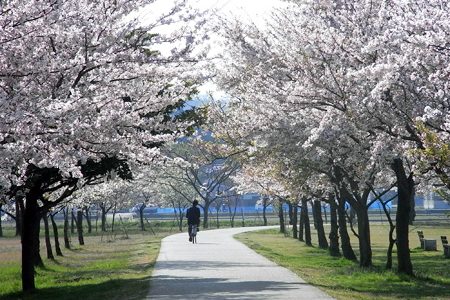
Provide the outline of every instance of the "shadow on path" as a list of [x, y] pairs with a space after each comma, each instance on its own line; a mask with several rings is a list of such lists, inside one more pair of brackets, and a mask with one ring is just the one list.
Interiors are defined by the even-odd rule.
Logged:
[[[298, 289], [300, 285], [307, 285], [303, 283], [296, 282], [290, 283], [275, 281], [233, 281], [220, 278], [207, 278], [166, 276], [156, 276], [151, 279], [157, 281], [162, 288], [155, 287], [152, 291], [152, 295], [160, 299], [246, 299], [255, 299], [255, 293], [262, 298], [267, 297], [277, 291], [285, 291], [289, 289]], [[172, 287], [170, 289], [164, 288], [168, 286]]]

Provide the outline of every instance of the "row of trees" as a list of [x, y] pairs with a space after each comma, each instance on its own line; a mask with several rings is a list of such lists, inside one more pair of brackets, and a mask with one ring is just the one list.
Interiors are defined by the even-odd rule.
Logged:
[[0, 2], [0, 160], [0, 186], [2, 203], [10, 203], [11, 198], [20, 211], [22, 248], [22, 283], [24, 292], [35, 290], [34, 254], [38, 249], [40, 220], [61, 204], [77, 197], [85, 204], [90, 201], [84, 195], [76, 196], [77, 191], [82, 191], [85, 187], [101, 184], [113, 177], [128, 180], [134, 179], [139, 166], [150, 166], [164, 158], [158, 147], [191, 130], [192, 121], [174, 113], [196, 92], [197, 79], [191, 69], [203, 54], [199, 51], [193, 54], [192, 49], [202, 40], [193, 38], [192, 33], [198, 29], [195, 13], [186, 7], [186, 1], [177, 1], [171, 9], [159, 15], [148, 15], [144, 27], [139, 19], [137, 10], [145, 7], [150, 10], [155, 10], [154, 0], [50, 1], [32, 1], [9, 0]]
[[[234, 149], [247, 150], [243, 161], [247, 165], [240, 176], [250, 178], [244, 182], [256, 182], [253, 187], [291, 203], [295, 207], [308, 201], [317, 200], [329, 203], [338, 223], [332, 229], [334, 239], [338, 228], [343, 255], [350, 259], [356, 259], [348, 239], [345, 205], [349, 203], [356, 216], [360, 266], [367, 267], [372, 266], [372, 257], [368, 208], [377, 201], [382, 201], [384, 207], [390, 200], [381, 197], [393, 188], [397, 190], [397, 210], [395, 221], [391, 220], [391, 247], [396, 241], [397, 251], [398, 271], [413, 275], [413, 270], [409, 253], [408, 226], [413, 219], [415, 190], [432, 187], [444, 190], [450, 188], [450, 127], [449, 44], [445, 37], [450, 27], [449, 5], [441, 1], [410, 0], [406, 1], [291, 1], [274, 13], [263, 28], [236, 21], [223, 21], [223, 35], [227, 50], [217, 70], [217, 84], [233, 96], [225, 109], [218, 103], [212, 113], [212, 129], [218, 138]], [[267, 187], [267, 182], [275, 182]]]

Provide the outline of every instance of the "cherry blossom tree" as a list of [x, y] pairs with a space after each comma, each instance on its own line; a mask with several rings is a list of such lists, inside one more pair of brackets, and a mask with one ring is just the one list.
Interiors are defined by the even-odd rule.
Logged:
[[[263, 148], [275, 149], [278, 144], [287, 155], [281, 157], [298, 157], [293, 169], [303, 160], [303, 166], [328, 177], [336, 190], [341, 208], [347, 201], [357, 213], [360, 248], [360, 265], [371, 266], [370, 234], [367, 210], [371, 185], [387, 188], [395, 181], [399, 188], [399, 202], [396, 221], [397, 225], [399, 271], [412, 275], [412, 267], [409, 256], [408, 229], [415, 186], [413, 172], [433, 172], [445, 185], [448, 166], [446, 147], [448, 139], [447, 119], [448, 115], [448, 80], [441, 80], [448, 69], [448, 48], [444, 37], [448, 26], [448, 6], [440, 1], [405, 1], [325, 1], [315, 2], [291, 1], [287, 8], [277, 11], [264, 29], [238, 22], [226, 22], [223, 30], [226, 40], [227, 52], [218, 71], [219, 85], [228, 91], [233, 98], [229, 106], [232, 125], [219, 117], [217, 122], [227, 128], [233, 127], [232, 139], [244, 145], [253, 144]], [[418, 157], [426, 162], [419, 170]], [[404, 164], [409, 160], [411, 168]]]
[[[56, 1], [51, 2], [14, 0], [1, 3], [0, 22], [0, 50], [0, 160], [1, 184], [12, 196], [20, 190], [26, 194], [23, 214], [22, 263], [23, 291], [34, 290], [34, 268], [30, 260], [41, 215], [86, 184], [92, 184], [114, 171], [120, 178], [131, 178], [129, 163], [151, 163], [159, 153], [156, 147], [182, 133], [188, 124], [177, 120], [171, 113], [179, 107], [183, 99], [188, 99], [194, 90], [195, 79], [190, 71], [196, 60], [191, 53], [196, 41], [191, 33], [195, 28], [183, 26], [167, 35], [157, 33], [162, 25], [193, 19], [194, 13], [186, 9], [185, 1], [177, 1], [171, 10], [149, 21], [144, 27], [132, 14], [136, 9], [153, 4], [154, 0], [124, 1]], [[59, 197], [50, 202], [44, 199], [42, 195], [63, 189]], [[169, 45], [173, 41], [170, 53], [163, 55], [159, 50], [163, 44]]]

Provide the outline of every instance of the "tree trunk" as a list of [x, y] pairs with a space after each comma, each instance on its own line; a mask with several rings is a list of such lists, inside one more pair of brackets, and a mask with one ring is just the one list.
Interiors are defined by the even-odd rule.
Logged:
[[[0, 237], [3, 237], [3, 231], [2, 226], [1, 213], [0, 215]], [[0, 203], [0, 212], [2, 207], [2, 206]]]
[[204, 228], [208, 228], [208, 218], [209, 208], [210, 204], [209, 203], [205, 201], [205, 205], [203, 207], [203, 226]]
[[219, 220], [219, 209], [221, 208], [217, 207], [216, 208], [216, 228], [219, 228], [220, 227]]
[[237, 208], [237, 203], [236, 201], [234, 208], [234, 210], [232, 210], [230, 205], [228, 206], [230, 218], [230, 225], [233, 229], [234, 227], [234, 222], [236, 214]]
[[63, 229], [64, 239], [64, 244], [66, 249], [71, 249], [70, 245], [69, 228], [69, 210], [68, 208], [64, 208], [63, 210], [64, 218], [64, 225]]
[[398, 199], [396, 221], [397, 254], [398, 266], [398, 272], [410, 275], [413, 275], [413, 267], [411, 262], [409, 244], [409, 222], [410, 218], [412, 197], [414, 197], [414, 187], [413, 172], [407, 178], [402, 160], [398, 158], [392, 162], [391, 167], [395, 173], [397, 179], [398, 193]]
[[52, 225], [54, 236], [55, 247], [56, 255], [59, 256], [63, 256], [60, 246], [59, 239], [58, 228], [56, 223], [54, 219], [54, 215], [52, 214], [50, 214], [50, 217]]
[[298, 239], [303, 242], [304, 240], [304, 216], [302, 206], [301, 208], [299, 222]]
[[396, 241], [393, 237], [394, 229], [395, 231], [395, 226], [391, 226], [390, 228], [389, 235], [389, 243], [387, 252], [387, 256], [386, 269], [392, 269], [392, 252]]
[[279, 200], [279, 206], [278, 213], [279, 219], [280, 233], [284, 233], [286, 232], [285, 225], [284, 215], [283, 208], [283, 201], [281, 200]]
[[117, 204], [115, 204], [113, 210], [113, 215], [112, 220], [111, 231], [114, 232], [115, 217], [117, 210], [116, 211], [117, 207]]
[[408, 224], [411, 225], [413, 225], [416, 215], [415, 204], [415, 190], [413, 178], [413, 174], [411, 172], [410, 177], [411, 175], [411, 180], [412, 186], [410, 198], [410, 208]]
[[319, 248], [326, 249], [328, 249], [328, 242], [325, 233], [323, 225], [323, 221], [321, 211], [321, 202], [317, 200], [316, 200], [314, 201], [313, 202], [313, 212], [315, 228], [316, 228], [318, 236], [318, 240]]
[[178, 221], [179, 231], [182, 232], [183, 230], [183, 224], [184, 212], [181, 206], [182, 205], [179, 205], [178, 209], [179, 223]]
[[145, 231], [146, 229], [145, 230], [144, 218], [144, 214], [145, 204], [142, 204], [139, 208], [139, 213], [140, 223], [141, 231]]
[[24, 205], [23, 198], [21, 197], [16, 197], [15, 207], [16, 209], [16, 219], [15, 217], [16, 225], [16, 236], [21, 236], [22, 234], [23, 213], [24, 209]]
[[288, 204], [288, 209], [289, 223], [287, 224], [292, 225], [293, 225], [293, 207], [291, 202], [289, 201], [285, 202]]
[[96, 209], [95, 225], [95, 231], [98, 232], [98, 221], [99, 211], [100, 210]]
[[334, 200], [331, 196], [330, 201], [330, 226], [331, 226], [329, 235], [330, 243], [329, 251], [331, 256], [340, 256], [339, 243], [339, 237], [338, 233], [339, 227], [338, 228], [337, 210], [335, 202], [334, 204]]
[[92, 224], [91, 219], [90, 208], [88, 206], [84, 206], [83, 209], [85, 213], [86, 222], [88, 227], [88, 233], [92, 233]]
[[76, 223], [78, 236], [79, 245], [84, 245], [83, 228], [83, 217], [82, 210], [78, 208], [77, 213]]
[[182, 222], [183, 213], [180, 209], [178, 212], [174, 212], [179, 216], [177, 218], [179, 231], [181, 232], [183, 231]]
[[338, 218], [339, 230], [339, 234], [341, 238], [341, 247], [343, 255], [346, 259], [352, 260], [356, 260], [356, 256], [353, 250], [350, 242], [350, 238], [348, 234], [346, 221], [345, 206], [345, 200], [338, 198], [338, 204], [337, 208]]
[[368, 267], [372, 266], [372, 252], [371, 248], [370, 229], [368, 214], [368, 210], [364, 204], [364, 207], [358, 207], [356, 210], [358, 225], [359, 246], [360, 258], [360, 267]]
[[268, 225], [267, 221], [267, 217], [266, 212], [267, 206], [263, 204], [263, 213], [262, 211], [263, 215], [263, 225], [266, 226]]
[[302, 210], [304, 223], [305, 237], [305, 241], [306, 245], [311, 246], [312, 246], [311, 234], [309, 218], [307, 204], [307, 200], [308, 199], [304, 198], [302, 200]]
[[107, 213], [106, 208], [105, 206], [101, 206], [101, 228], [102, 232], [106, 232], [106, 215]]
[[[34, 273], [35, 262], [36, 234], [38, 234], [37, 227], [38, 229], [40, 221], [39, 212], [38, 201], [40, 194], [40, 188], [33, 185], [26, 195], [26, 205], [23, 210], [22, 235], [21, 241], [22, 245], [22, 290], [25, 292], [29, 292], [35, 290], [35, 271]], [[39, 235], [37, 239], [39, 239]]]
[[38, 222], [36, 228], [35, 226], [34, 240], [35, 238], [34, 249], [34, 265], [39, 267], [43, 267], [44, 266], [42, 258], [40, 254], [40, 231], [41, 223], [40, 225], [41, 217], [40, 211], [38, 211]]
[[293, 234], [293, 238], [297, 239], [298, 237], [298, 230], [297, 226], [298, 216], [298, 208], [297, 204], [293, 205], [290, 206], [293, 206], [292, 211], [292, 218]]
[[327, 215], [326, 204], [323, 204], [324, 219], [326, 225], [327, 223], [328, 225], [328, 219]]
[[74, 234], [75, 232], [75, 216], [73, 211], [73, 207], [71, 210], [71, 224], [70, 228], [71, 234]]
[[47, 213], [43, 215], [44, 224], [45, 236], [45, 241], [47, 253], [47, 258], [50, 259], [54, 259], [53, 250], [52, 252], [52, 247], [50, 239], [48, 219], [48, 215]]

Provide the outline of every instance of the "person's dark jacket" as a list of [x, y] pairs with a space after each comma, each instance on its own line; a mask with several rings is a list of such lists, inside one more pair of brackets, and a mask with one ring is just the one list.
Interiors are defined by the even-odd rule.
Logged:
[[194, 206], [188, 209], [186, 213], [186, 217], [188, 221], [188, 225], [195, 225], [199, 226], [200, 224], [200, 210], [198, 207]]

